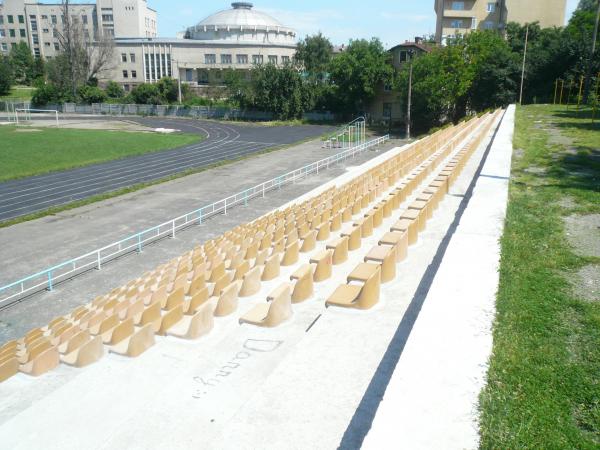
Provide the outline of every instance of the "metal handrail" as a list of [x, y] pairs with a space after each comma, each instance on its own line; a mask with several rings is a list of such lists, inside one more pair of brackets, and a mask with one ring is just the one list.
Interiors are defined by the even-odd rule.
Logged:
[[100, 270], [103, 264], [116, 258], [132, 252], [141, 252], [144, 245], [166, 237], [175, 237], [177, 231], [195, 224], [202, 224], [206, 219], [219, 214], [226, 214], [231, 208], [242, 204], [247, 205], [249, 200], [259, 197], [264, 197], [265, 193], [304, 178], [313, 173], [319, 174], [319, 170], [328, 169], [330, 165], [343, 161], [360, 153], [374, 146], [379, 145], [389, 140], [389, 135], [385, 135], [312, 163], [301, 168], [296, 169], [203, 207], [177, 217], [75, 258], [64, 262], [0, 287], [0, 304], [1, 308], [15, 299], [22, 298], [42, 290], [53, 290], [54, 284], [74, 277], [92, 269]]

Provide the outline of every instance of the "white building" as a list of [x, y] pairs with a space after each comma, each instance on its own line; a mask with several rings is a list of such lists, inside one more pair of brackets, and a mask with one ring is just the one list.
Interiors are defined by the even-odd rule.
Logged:
[[254, 64], [269, 63], [282, 65], [291, 61], [296, 51], [296, 32], [270, 16], [254, 9], [252, 3], [242, 2], [234, 2], [231, 9], [218, 12], [201, 21], [197, 25], [190, 27], [177, 38], [116, 38], [114, 69], [103, 74], [103, 81], [113, 80], [119, 82], [127, 90], [142, 82], [155, 82], [165, 76], [171, 76], [196, 88], [211, 84], [223, 84], [223, 70], [228, 68], [249, 70]]
[[[0, 5], [0, 52], [7, 54], [20, 41], [26, 41], [34, 55], [48, 59], [53, 58], [60, 49], [58, 37], [63, 30], [64, 18], [64, 9], [62, 4], [31, 3], [24, 0], [4, 0]], [[74, 22], [80, 22], [91, 40], [102, 33], [116, 38], [123, 37], [157, 37], [157, 16], [155, 11], [147, 6], [146, 0], [97, 0], [97, 3], [70, 3], [69, 8], [69, 14]]]

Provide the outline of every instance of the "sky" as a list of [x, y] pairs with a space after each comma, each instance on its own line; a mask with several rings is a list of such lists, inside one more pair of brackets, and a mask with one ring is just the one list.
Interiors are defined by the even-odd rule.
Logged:
[[[322, 31], [334, 44], [346, 43], [351, 39], [379, 37], [387, 49], [418, 36], [433, 34], [435, 30], [434, 0], [302, 0], [298, 1], [266, 0], [253, 0], [255, 9], [268, 13], [285, 25], [294, 28], [298, 33], [299, 38]], [[230, 7], [230, 1], [224, 0], [199, 1], [195, 0], [147, 0], [149, 6], [158, 12], [159, 37], [175, 37], [177, 32], [195, 24], [211, 14]], [[567, 0], [566, 20], [568, 20], [580, 0]], [[44, 3], [57, 1], [47, 0], [40, 0]]]

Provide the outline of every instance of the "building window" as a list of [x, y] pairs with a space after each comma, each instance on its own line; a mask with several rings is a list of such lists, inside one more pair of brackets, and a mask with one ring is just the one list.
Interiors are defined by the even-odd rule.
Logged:
[[137, 72], [136, 70], [132, 70], [131, 73], [131, 78], [137, 78]]
[[277, 55], [269, 55], [268, 58], [268, 60], [270, 64], [275, 64], [275, 66], [278, 62], [278, 58]]
[[59, 43], [55, 42], [54, 43], [54, 47], [55, 51], [59, 51]]
[[39, 39], [37, 34], [33, 34], [32, 36], [32, 40], [34, 45], [39, 45]]
[[252, 63], [255, 64], [262, 64], [263, 62], [263, 55], [253, 55], [252, 58]]
[[107, 36], [114, 36], [114, 30], [115, 29], [106, 27], [107, 28], [103, 28], [104, 32]]
[[41, 19], [43, 20], [47, 20], [48, 18], [48, 16], [46, 15], [41, 15]]
[[248, 55], [242, 54], [237, 54], [236, 57], [237, 64], [248, 64]]
[[464, 1], [453, 1], [452, 4], [452, 10], [463, 10], [465, 9], [465, 5]]
[[19, 32], [20, 32], [20, 36], [22, 37], [26, 37], [26, 31], [24, 29], [20, 29]]
[[383, 103], [383, 117], [388, 119], [391, 118], [392, 108], [392, 104], [390, 103]]
[[2, 46], [2, 50], [4, 51], [8, 51], [8, 47], [6, 43], [2, 43], [1, 46]]
[[102, 21], [109, 22], [113, 22], [113, 15], [111, 14], [102, 14]]
[[31, 23], [31, 27], [32, 31], [37, 31], [37, 22], [32, 20]]
[[496, 10], [496, 5], [495, 1], [494, 3], [489, 2], [488, 4], [487, 2], [487, 12], [492, 13], [494, 13]]
[[127, 70], [123, 70], [122, 72], [123, 78], [128, 78], [128, 72]]
[[484, 29], [487, 30], [492, 30], [494, 28], [494, 24], [493, 21], [484, 21], [483, 26]]
[[131, 63], [135, 63], [136, 62], [136, 58], [134, 53], [130, 53], [130, 61]]
[[37, 59], [38, 58], [40, 57], [40, 49], [38, 48], [34, 48], [34, 55]]
[[88, 19], [87, 15], [82, 15], [81, 17], [83, 24], [88, 24]]
[[4, 23], [4, 16], [2, 15], [0, 15], [0, 25], [3, 25]]
[[216, 62], [216, 55], [214, 54], [206, 54], [205, 57], [205, 64], [215, 64]]
[[221, 80], [222, 76], [222, 74], [220, 70], [217, 70], [215, 73], [215, 79], [217, 80]]
[[289, 64], [290, 62], [290, 57], [288, 56], [283, 56], [281, 57], [282, 61], [282, 64]]
[[127, 57], [126, 53], [122, 53], [121, 56], [122, 62], [127, 62]]
[[8, 22], [9, 24], [13, 24], [14, 22], [14, 20], [13, 15], [7, 15]]
[[201, 84], [207, 84], [209, 80], [209, 75], [207, 70], [199, 70], [198, 73], [198, 83]]
[[45, 42], [45, 44], [44, 45], [48, 47], [50, 47], [51, 43], [49, 42]]
[[191, 69], [185, 69], [185, 81], [190, 82], [194, 81], [193, 80], [193, 70]]
[[13, 29], [9, 29], [9, 36], [11, 37], [15, 37], [15, 30]]
[[452, 28], [463, 28], [463, 24], [462, 20], [458, 19], [459, 20], [452, 20], [451, 25]]
[[392, 86], [391, 82], [385, 82], [384, 85], [384, 92], [391, 92], [392, 90]]
[[24, 16], [22, 15], [18, 15], [18, 23], [23, 24], [24, 22]]
[[57, 24], [57, 16], [55, 15], [51, 15], [51, 23], [53, 24]]
[[43, 31], [43, 33], [49, 33], [49, 29], [48, 28], [44, 28]]
[[221, 64], [231, 64], [232, 62], [232, 55], [230, 54], [222, 54], [221, 57]]
[[123, 87], [125, 92], [129, 92], [130, 90], [130, 85], [128, 84], [124, 84]]
[[4, 29], [0, 29], [0, 38], [2, 38], [6, 37], [5, 31]]

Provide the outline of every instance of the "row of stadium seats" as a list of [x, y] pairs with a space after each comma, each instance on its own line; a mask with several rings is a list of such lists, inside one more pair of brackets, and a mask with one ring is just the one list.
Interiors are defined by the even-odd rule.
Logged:
[[155, 335], [194, 339], [209, 333], [214, 327], [216, 317], [228, 316], [237, 310], [240, 298], [251, 298], [259, 292], [263, 283], [279, 279], [283, 269], [291, 273], [289, 281], [279, 284], [267, 297], [267, 302], [258, 304], [239, 319], [240, 323], [273, 327], [290, 318], [293, 312], [292, 304], [307, 300], [314, 295], [314, 284], [330, 279], [334, 268], [347, 262], [349, 252], [359, 250], [363, 239], [373, 234], [435, 169], [453, 153], [459, 143], [475, 130], [477, 137], [466, 150], [459, 151], [380, 239], [378, 245], [368, 251], [364, 259], [348, 276], [348, 283], [338, 287], [326, 301], [327, 305], [369, 308], [379, 299], [379, 285], [395, 278], [395, 264], [406, 257], [408, 245], [412, 244], [463, 165], [491, 125], [494, 118], [490, 116], [471, 120], [437, 132], [413, 144], [400, 153], [380, 163], [340, 187], [333, 187], [306, 201], [266, 215], [250, 223], [243, 224], [169, 262], [61, 317], [56, 318], [44, 327], [33, 329], [20, 339], [9, 342], [0, 347], [0, 383], [20, 371], [33, 376], [41, 375], [62, 363], [81, 368], [100, 359], [106, 351], [132, 357], [138, 356], [155, 343]]

